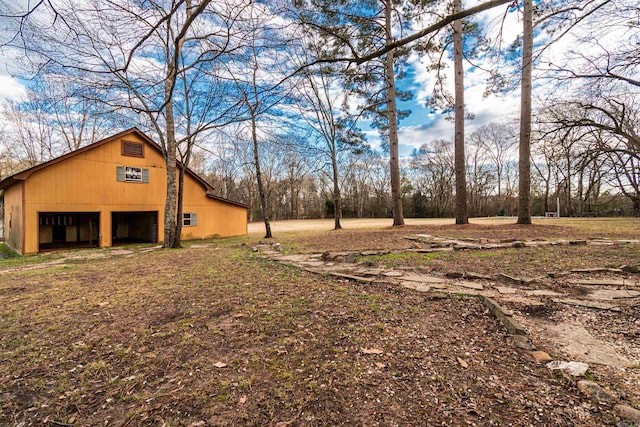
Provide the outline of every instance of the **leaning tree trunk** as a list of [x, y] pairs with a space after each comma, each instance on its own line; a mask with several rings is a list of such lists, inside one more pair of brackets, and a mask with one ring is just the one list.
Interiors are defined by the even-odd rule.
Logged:
[[269, 211], [266, 194], [263, 183], [260, 165], [257, 135], [256, 122], [254, 113], [252, 110], [251, 115], [252, 139], [253, 143], [254, 165], [256, 173], [256, 177], [260, 201], [264, 219], [265, 227], [265, 238], [272, 238], [269, 215]]
[[[465, 107], [464, 102], [464, 82], [463, 59], [463, 45], [462, 20], [458, 20], [453, 23], [454, 64], [455, 78], [455, 129], [454, 146], [456, 190], [455, 209], [456, 224], [468, 224], [467, 190], [466, 181], [465, 153], [464, 132]], [[454, 13], [459, 13], [462, 9], [462, 0], [454, 0]]]
[[532, 64], [533, 42], [533, 30], [532, 19], [533, 11], [532, 0], [524, 0], [523, 47], [522, 61], [521, 92], [520, 134], [519, 147], [519, 191], [518, 224], [531, 224], [530, 187], [531, 174], [530, 173], [531, 123], [532, 101], [531, 97], [532, 85]]
[[[404, 225], [404, 220], [401, 189], [399, 161], [399, 149], [396, 101], [396, 96], [394, 70], [394, 51], [392, 50], [386, 54], [385, 73], [386, 71], [386, 82], [388, 91], [387, 110], [389, 133], [390, 161], [391, 189], [393, 221], [393, 226], [399, 226]], [[387, 0], [385, 5], [386, 43], [390, 44], [393, 40], [391, 25], [392, 0]]]

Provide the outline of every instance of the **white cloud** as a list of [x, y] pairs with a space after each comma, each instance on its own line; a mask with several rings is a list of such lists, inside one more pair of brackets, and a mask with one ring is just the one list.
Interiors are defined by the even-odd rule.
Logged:
[[19, 80], [10, 76], [0, 74], [0, 100], [8, 99], [12, 100], [16, 100], [22, 97], [26, 94], [26, 90], [24, 86], [19, 82]]

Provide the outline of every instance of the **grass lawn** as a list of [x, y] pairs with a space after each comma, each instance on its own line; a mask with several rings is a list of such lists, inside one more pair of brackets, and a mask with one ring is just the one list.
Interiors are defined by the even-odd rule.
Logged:
[[[242, 238], [214, 240], [209, 247], [162, 250], [91, 259], [73, 258], [54, 264], [45, 262], [62, 255], [0, 259], [0, 425], [92, 426], [96, 425], [259, 426], [528, 425], [616, 425], [611, 412], [589, 402], [580, 394], [573, 381], [532, 362], [528, 353], [506, 345], [506, 332], [476, 298], [429, 296], [386, 284], [365, 285], [314, 275], [261, 258], [242, 243], [255, 244], [259, 237], [252, 235]], [[475, 235], [481, 225], [459, 231], [448, 225], [418, 225], [395, 230], [389, 228], [334, 231], [292, 231], [278, 235], [286, 251], [407, 245], [400, 235], [421, 232]], [[623, 236], [622, 225], [588, 226], [586, 231], [569, 224], [537, 229], [549, 234], [585, 236], [594, 232]], [[480, 270], [492, 257], [475, 257], [471, 262]], [[18, 259], [35, 261], [27, 268], [20, 268]], [[482, 233], [514, 233], [499, 227]], [[406, 258], [393, 260], [401, 263], [428, 262]], [[445, 265], [462, 260], [433, 258]], [[536, 261], [538, 253], [527, 253], [524, 257]], [[624, 261], [621, 253], [612, 263]]]

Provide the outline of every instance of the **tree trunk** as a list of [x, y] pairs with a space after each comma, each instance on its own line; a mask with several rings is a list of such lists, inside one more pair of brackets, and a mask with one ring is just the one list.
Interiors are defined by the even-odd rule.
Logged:
[[[467, 190], [466, 181], [464, 126], [465, 113], [464, 96], [463, 44], [462, 24], [462, 20], [458, 20], [453, 22], [453, 29], [455, 86], [455, 129], [454, 146], [456, 189], [455, 212], [456, 224], [468, 224]], [[454, 0], [454, 13], [459, 13], [462, 9], [462, 0]]]
[[[387, 113], [389, 131], [391, 192], [392, 202], [393, 226], [399, 226], [404, 225], [404, 220], [400, 179], [397, 114], [396, 107], [396, 96], [394, 70], [394, 51], [392, 50], [386, 54], [386, 61], [385, 68], [388, 92]], [[386, 43], [390, 44], [393, 40], [391, 24], [392, 4], [392, 0], [386, 0], [385, 5], [385, 19]]]
[[183, 212], [184, 185], [184, 180], [186, 165], [184, 163], [179, 169], [177, 196], [176, 221], [176, 234], [174, 239], [174, 243], [172, 248], [177, 248], [182, 247], [181, 242], [181, 236]]
[[[164, 235], [163, 248], [170, 248], [178, 247], [180, 243], [177, 233], [176, 210], [177, 204], [176, 167], [176, 162], [177, 144], [175, 136], [175, 125], [174, 121], [172, 101], [170, 99], [165, 107], [166, 121], [166, 151], [165, 155], [167, 184], [166, 182], [166, 197], [164, 215]], [[165, 91], [169, 91], [171, 86], [170, 79], [165, 80]]]
[[332, 155], [333, 182], [334, 213], [334, 229], [337, 230], [342, 228], [341, 225], [342, 209], [341, 204], [341, 194], [339, 184], [338, 168], [335, 149], [335, 143], [334, 148], [331, 153]]
[[263, 183], [260, 165], [257, 135], [256, 121], [253, 109], [251, 112], [251, 118], [252, 138], [253, 144], [254, 164], [259, 195], [261, 206], [263, 212], [265, 227], [265, 238], [272, 238], [269, 216], [269, 209]]
[[519, 191], [518, 224], [526, 225], [531, 224], [530, 187], [530, 175], [531, 123], [532, 99], [531, 100], [532, 81], [533, 26], [532, 24], [533, 16], [533, 11], [532, 0], [524, 0], [523, 37], [522, 71], [521, 78], [521, 103], [520, 126], [519, 153]]

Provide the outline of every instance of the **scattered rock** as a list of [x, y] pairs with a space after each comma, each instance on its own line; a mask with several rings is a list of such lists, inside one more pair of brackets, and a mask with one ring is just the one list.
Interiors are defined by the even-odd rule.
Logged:
[[549, 354], [543, 351], [532, 351], [531, 354], [536, 362], [536, 363], [540, 363], [549, 362], [553, 360], [549, 355]]
[[636, 426], [640, 426], [640, 410], [624, 404], [614, 405], [614, 410], [617, 415], [625, 422], [632, 423], [629, 427]]
[[592, 381], [582, 380], [577, 383], [577, 386], [581, 393], [590, 399], [592, 402], [602, 404], [610, 404], [614, 403], [617, 399], [598, 384]]
[[327, 261], [332, 261], [333, 259], [333, 257], [331, 253], [327, 251], [323, 253], [322, 254], [320, 258], [322, 259], [320, 260]]
[[460, 365], [464, 368], [466, 369], [469, 368], [469, 364], [464, 360], [459, 357], [457, 357], [457, 360]]
[[260, 250], [255, 246], [251, 248], [252, 252], [257, 252]]
[[281, 251], [282, 248], [280, 243], [274, 243], [272, 246], [274, 250], [279, 251], [277, 252]]
[[511, 335], [507, 337], [507, 344], [512, 347], [525, 350], [532, 351], [536, 350], [535, 344], [527, 337], [523, 335]]
[[578, 362], [573, 362], [561, 361], [558, 360], [550, 362], [545, 366], [551, 370], [559, 370], [572, 376], [578, 377], [584, 375], [590, 367], [586, 363]]
[[228, 366], [226, 363], [219, 361], [213, 364], [213, 366], [217, 368], [224, 368]]
[[478, 245], [467, 243], [458, 243], [453, 245], [453, 247], [454, 251], [465, 250], [476, 250], [480, 249], [480, 246]]
[[347, 263], [356, 263], [359, 255], [356, 253], [350, 253], [344, 257], [344, 262]]
[[514, 248], [522, 248], [526, 247], [526, 243], [522, 241], [515, 241], [510, 245]]
[[624, 265], [620, 267], [621, 270], [628, 273], [633, 273], [637, 274], [640, 273], [640, 265]]

